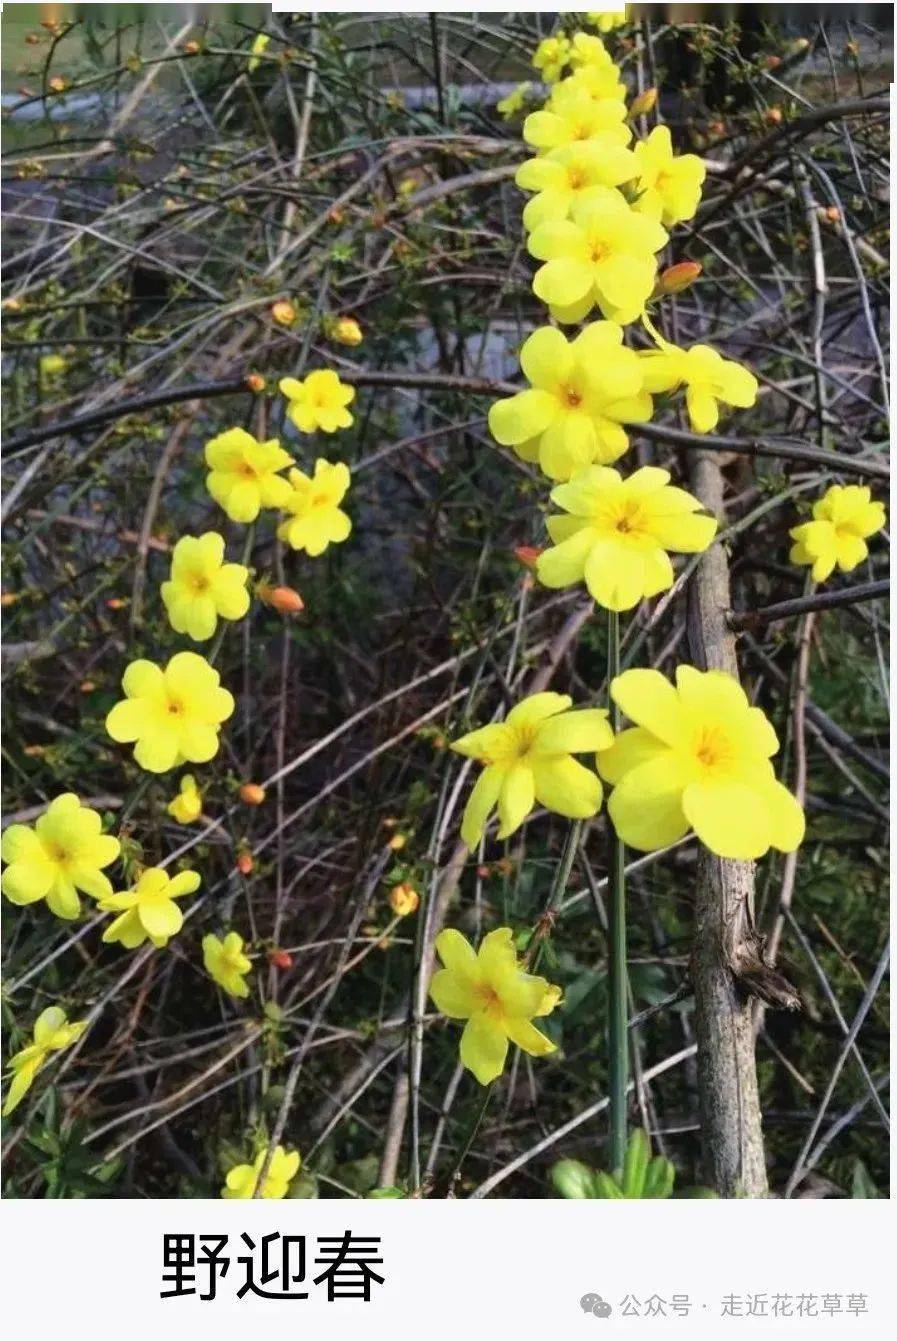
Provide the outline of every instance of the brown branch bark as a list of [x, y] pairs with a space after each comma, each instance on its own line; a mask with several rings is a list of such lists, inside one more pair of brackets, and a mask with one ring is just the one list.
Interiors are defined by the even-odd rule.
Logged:
[[[698, 858], [692, 974], [694, 986], [699, 1096], [706, 1177], [720, 1196], [766, 1197], [768, 1191], [752, 1029], [751, 993], [768, 997], [770, 984], [764, 981], [766, 970], [753, 922], [754, 876], [752, 863], [721, 859], [702, 847]], [[689, 587], [688, 634], [692, 661], [702, 669], [719, 669], [738, 677], [734, 637], [728, 626], [727, 613], [731, 606], [727, 557], [721, 544], [708, 549]], [[711, 454], [695, 453], [689, 474], [693, 491], [707, 509], [723, 520], [723, 479], [718, 461]]]

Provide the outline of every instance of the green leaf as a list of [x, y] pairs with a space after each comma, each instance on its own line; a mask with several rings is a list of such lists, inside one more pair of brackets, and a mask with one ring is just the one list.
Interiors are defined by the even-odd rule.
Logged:
[[592, 1170], [582, 1162], [571, 1158], [556, 1162], [550, 1172], [551, 1182], [559, 1196], [568, 1199], [591, 1199], [595, 1196]]

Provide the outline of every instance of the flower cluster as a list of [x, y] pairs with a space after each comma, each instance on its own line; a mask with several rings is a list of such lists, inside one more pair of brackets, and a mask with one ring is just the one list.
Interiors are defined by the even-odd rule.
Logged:
[[[598, 34], [561, 31], [539, 43], [532, 63], [550, 89], [544, 106], [525, 117], [521, 134], [534, 153], [516, 172], [516, 184], [531, 195], [522, 214], [529, 252], [539, 263], [531, 286], [553, 319], [526, 337], [518, 355], [528, 387], [493, 404], [487, 417], [493, 438], [556, 483], [549, 497], [558, 510], [546, 518], [550, 546], [534, 551], [530, 565], [543, 585], [556, 589], [583, 583], [596, 603], [616, 615], [672, 587], [675, 576], [670, 554], [699, 554], [714, 542], [719, 524], [690, 493], [672, 483], [669, 471], [648, 465], [627, 474], [610, 467], [628, 452], [630, 427], [652, 419], [656, 398], [682, 394], [691, 425], [698, 434], [715, 429], [722, 406], [749, 408], [757, 400], [758, 382], [749, 370], [702, 343], [682, 349], [666, 340], [651, 322], [650, 304], [693, 283], [701, 267], [682, 261], [659, 277], [657, 255], [670, 241], [668, 230], [696, 215], [706, 171], [698, 156], [676, 153], [668, 127], [660, 125], [633, 144], [633, 125], [657, 100], [650, 89], [627, 110], [625, 82]], [[498, 839], [512, 836], [536, 805], [576, 821], [593, 817], [602, 805], [602, 779], [612, 787], [609, 816], [621, 841], [645, 852], [670, 844], [691, 831], [719, 856], [750, 861], [773, 849], [793, 852], [805, 833], [802, 809], [776, 776], [771, 760], [779, 746], [774, 729], [731, 675], [679, 665], [673, 686], [656, 670], [628, 670], [612, 679], [610, 697], [635, 725], [614, 735], [604, 709], [573, 707], [569, 696], [545, 692], [526, 697], [503, 718], [463, 735], [451, 748], [483, 766], [464, 810], [460, 836], [470, 848], [480, 843], [493, 810], [498, 810]], [[518, 965], [509, 928], [487, 934], [477, 956], [458, 931], [444, 931], [435, 944], [445, 967], [432, 978], [431, 996], [444, 1015], [466, 1020], [460, 1060], [485, 1085], [502, 1073], [509, 1040], [535, 1056], [553, 1050], [531, 1021], [556, 1003], [543, 980], [529, 977]], [[816, 507], [814, 521], [796, 529], [794, 558], [826, 576], [836, 560], [847, 566], [865, 551], [863, 539], [882, 524], [877, 506], [846, 491]], [[625, 23], [625, 16], [597, 11], [587, 21], [604, 34]], [[654, 347], [628, 347], [624, 327], [640, 320]], [[571, 337], [558, 327], [586, 323]], [[522, 97], [500, 110], [518, 110]]]

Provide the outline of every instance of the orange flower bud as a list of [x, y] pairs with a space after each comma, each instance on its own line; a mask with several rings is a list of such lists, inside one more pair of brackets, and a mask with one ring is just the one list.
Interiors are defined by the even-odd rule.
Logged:
[[265, 390], [266, 384], [266, 380], [262, 375], [253, 372], [247, 375], [245, 382], [247, 388], [254, 393], [260, 393]]
[[270, 590], [265, 602], [281, 614], [296, 614], [304, 610], [304, 602], [298, 592], [292, 588], [284, 586], [279, 586]]
[[839, 223], [841, 219], [841, 214], [839, 208], [833, 205], [826, 208], [825, 213], [826, 218], [832, 223]]
[[390, 838], [387, 845], [390, 850], [396, 852], [402, 850], [405, 846], [407, 842], [407, 838], [404, 834], [397, 833]]
[[629, 119], [633, 119], [638, 116], [644, 115], [651, 111], [656, 105], [658, 97], [658, 91], [656, 87], [650, 87], [644, 91], [635, 98], [630, 106], [629, 115]]
[[115, 597], [111, 598], [108, 598], [105, 603], [108, 609], [117, 611], [126, 607], [126, 601], [122, 598]]
[[264, 802], [266, 794], [265, 789], [257, 784], [248, 782], [241, 785], [239, 792], [240, 799], [247, 805], [258, 806]]
[[94, 691], [96, 687], [96, 682], [86, 679], [79, 684], [79, 691], [83, 694], [88, 694]]
[[270, 310], [273, 320], [278, 324], [285, 326], [291, 326], [296, 320], [297, 314], [295, 306], [289, 300], [279, 300], [272, 305]]
[[197, 54], [200, 50], [200, 46], [199, 42], [193, 39], [191, 39], [184, 43], [184, 51], [186, 54], [193, 55]]
[[329, 221], [334, 224], [341, 224], [345, 217], [345, 213], [340, 207], [334, 206], [329, 211], [327, 216]]
[[764, 114], [764, 120], [771, 125], [776, 125], [782, 123], [783, 115], [781, 108], [774, 106], [767, 109]]
[[22, 310], [23, 304], [21, 300], [17, 298], [9, 298], [3, 303], [3, 307], [6, 311], [13, 312], [18, 312]]
[[268, 956], [269, 963], [274, 967], [285, 971], [293, 966], [293, 959], [291, 954], [284, 950], [275, 948], [269, 951]]
[[477, 865], [476, 872], [477, 877], [481, 879], [488, 879], [491, 873], [491, 869], [488, 864]]
[[397, 817], [390, 816], [384, 817], [381, 822], [382, 826], [387, 829], [393, 829], [398, 825], [399, 821]]
[[662, 272], [658, 279], [655, 292], [659, 294], [671, 294], [683, 292], [702, 274], [702, 266], [696, 262], [682, 262], [673, 265]]
[[27, 33], [25, 40], [28, 45], [35, 45], [41, 42], [40, 34], [33, 33]]
[[535, 570], [537, 560], [545, 547], [528, 545], [522, 545], [514, 548], [513, 552], [516, 559], [525, 567], [531, 570]]
[[62, 92], [68, 87], [68, 82], [64, 76], [56, 75], [49, 80], [49, 87], [55, 92]]
[[781, 58], [775, 54], [769, 54], [764, 59], [763, 64], [766, 69], [772, 70], [778, 67], [781, 63]]
[[236, 868], [242, 875], [247, 876], [254, 870], [254, 863], [252, 853], [245, 849], [238, 852], [236, 860]]
[[6, 592], [1, 594], [0, 595], [0, 607], [6, 608], [15, 604], [21, 597], [21, 593]]
[[708, 127], [708, 131], [711, 135], [718, 136], [723, 136], [726, 132], [726, 127], [724, 121], [720, 120], [716, 120], [709, 123]]
[[408, 883], [402, 883], [392, 887], [389, 893], [388, 900], [393, 911], [397, 916], [403, 917], [414, 913], [419, 906], [420, 898], [416, 889]]

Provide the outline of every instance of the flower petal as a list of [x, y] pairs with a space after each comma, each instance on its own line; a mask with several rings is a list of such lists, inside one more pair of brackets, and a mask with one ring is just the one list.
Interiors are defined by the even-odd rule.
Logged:
[[463, 1065], [474, 1074], [481, 1085], [489, 1084], [501, 1074], [504, 1068], [508, 1049], [508, 1039], [504, 1030], [487, 1016], [481, 1013], [470, 1018], [463, 1031], [460, 1046], [460, 1058]]

